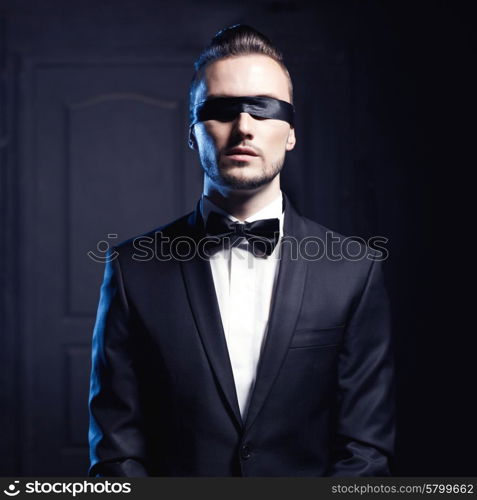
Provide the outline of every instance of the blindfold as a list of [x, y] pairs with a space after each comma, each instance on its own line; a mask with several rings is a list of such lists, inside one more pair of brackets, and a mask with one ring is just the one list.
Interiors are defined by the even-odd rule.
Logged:
[[199, 103], [192, 108], [190, 119], [191, 121], [191, 126], [198, 122], [209, 120], [217, 120], [225, 122], [234, 120], [241, 113], [247, 113], [254, 117], [282, 120], [288, 122], [293, 128], [294, 124], [294, 107], [288, 102], [269, 97], [256, 97], [249, 96], [245, 97], [220, 97], [207, 99]]

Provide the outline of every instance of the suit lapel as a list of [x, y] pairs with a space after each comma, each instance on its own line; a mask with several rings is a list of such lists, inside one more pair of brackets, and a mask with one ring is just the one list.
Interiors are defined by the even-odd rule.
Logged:
[[[181, 266], [190, 304], [202, 342], [211, 366], [228, 405], [239, 427], [243, 425], [238, 404], [233, 375], [221, 319], [210, 263], [199, 255], [196, 255], [188, 261], [181, 261]], [[198, 203], [195, 211], [188, 220], [188, 231], [193, 237], [196, 242], [204, 235], [202, 219]]]
[[[269, 321], [269, 325], [264, 347], [260, 358], [255, 385], [252, 395], [245, 423], [246, 431], [250, 428], [263, 405], [281, 366], [287, 351], [293, 333], [300, 309], [305, 285], [307, 265], [306, 261], [292, 251], [290, 244], [282, 244], [279, 272], [273, 298]], [[284, 224], [284, 236], [296, 239], [298, 243], [306, 235], [304, 221], [289, 202], [288, 198], [284, 194], [286, 205]]]
[[[306, 261], [296, 256], [291, 244], [282, 244], [280, 265], [276, 285], [274, 292], [267, 336], [258, 367], [256, 380], [245, 422], [246, 430], [250, 428], [263, 405], [284, 359], [293, 333], [300, 309], [306, 281]], [[240, 413], [233, 375], [223, 328], [209, 261], [197, 255], [186, 261], [180, 261], [190, 304], [203, 345], [219, 385], [236, 422], [241, 429], [244, 425]], [[284, 193], [285, 206], [284, 235], [299, 241], [306, 236], [304, 220], [296, 211]], [[199, 203], [188, 220], [187, 233], [193, 236], [196, 243], [204, 235]]]

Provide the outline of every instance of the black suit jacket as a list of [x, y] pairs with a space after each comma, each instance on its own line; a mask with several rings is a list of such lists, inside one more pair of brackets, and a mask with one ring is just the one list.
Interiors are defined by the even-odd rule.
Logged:
[[91, 476], [377, 476], [389, 474], [388, 460], [393, 451], [394, 423], [393, 375], [388, 302], [382, 279], [380, 261], [371, 258], [373, 252], [367, 247], [368, 256], [358, 260], [335, 258], [308, 259], [296, 253], [291, 242], [313, 237], [326, 241], [326, 231], [340, 242], [345, 238], [300, 215], [286, 198], [281, 260], [267, 334], [246, 420], [241, 419], [209, 261], [186, 252], [205, 235], [198, 205], [195, 211], [157, 230], [115, 247], [106, 266], [93, 340], [93, 363], [90, 394], [90, 424]]

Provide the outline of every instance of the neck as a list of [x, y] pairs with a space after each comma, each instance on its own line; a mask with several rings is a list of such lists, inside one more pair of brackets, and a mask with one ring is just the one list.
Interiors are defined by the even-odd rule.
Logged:
[[206, 175], [204, 179], [204, 187], [203, 194], [209, 198], [212, 202], [239, 220], [243, 221], [266, 206], [278, 197], [280, 193], [280, 183], [279, 174], [269, 183], [256, 189], [246, 190], [236, 190], [221, 186], [215, 185]]

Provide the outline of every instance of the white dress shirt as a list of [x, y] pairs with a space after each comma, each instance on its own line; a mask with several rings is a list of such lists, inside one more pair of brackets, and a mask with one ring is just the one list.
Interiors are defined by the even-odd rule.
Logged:
[[[271, 256], [257, 257], [247, 250], [248, 241], [243, 238], [231, 248], [220, 249], [209, 258], [229, 355], [233, 373], [240, 411], [244, 421], [248, 407], [250, 396], [254, 386], [259, 359], [267, 332], [273, 292], [278, 274], [279, 262], [279, 247], [283, 231], [282, 192], [278, 197], [262, 209], [246, 219], [245, 222], [251, 222], [259, 219], [278, 218], [280, 223], [280, 238]], [[241, 222], [214, 204], [206, 196], [202, 194], [201, 211], [205, 222], [210, 211], [215, 211], [224, 215], [235, 222]]]

